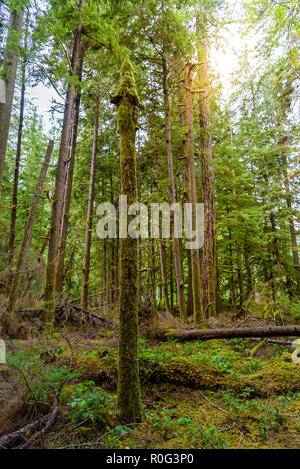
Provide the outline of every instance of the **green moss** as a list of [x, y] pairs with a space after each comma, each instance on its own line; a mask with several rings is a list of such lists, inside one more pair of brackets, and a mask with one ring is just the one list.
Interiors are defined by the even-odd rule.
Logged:
[[[236, 395], [246, 392], [249, 397], [266, 397], [300, 391], [299, 367], [295, 364], [286, 362], [281, 360], [265, 363], [261, 369], [252, 373], [242, 373], [242, 369], [238, 372], [233, 371], [231, 367], [221, 370], [216, 362], [198, 360], [194, 357], [175, 356], [170, 352], [159, 353], [149, 350], [148, 356], [142, 350], [140, 357], [139, 373], [143, 383], [149, 382], [162, 384], [166, 383], [185, 386], [194, 389], [217, 390], [225, 390]], [[117, 357], [109, 354], [103, 358], [91, 353], [76, 357], [74, 364], [76, 370], [83, 371], [85, 379], [96, 379], [99, 383], [108, 379], [113, 379], [117, 376], [118, 362]]]

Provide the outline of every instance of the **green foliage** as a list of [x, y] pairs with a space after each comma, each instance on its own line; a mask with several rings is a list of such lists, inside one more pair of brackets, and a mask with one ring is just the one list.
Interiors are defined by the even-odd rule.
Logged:
[[280, 409], [276, 406], [267, 404], [264, 409], [264, 413], [262, 415], [260, 419], [261, 423], [260, 422], [259, 428], [261, 433], [264, 438], [267, 438], [270, 431], [278, 431], [279, 427], [282, 425], [283, 421], [283, 417], [281, 414]]
[[94, 381], [85, 381], [75, 386], [72, 396], [69, 402], [70, 409], [69, 411], [69, 415], [72, 420], [80, 419], [81, 420], [90, 418], [92, 422], [98, 422], [106, 425], [110, 420], [112, 413], [111, 407], [115, 397], [111, 395], [103, 390], [102, 388], [96, 387]]
[[146, 417], [148, 422], [154, 430], [162, 435], [164, 439], [170, 439], [175, 438], [179, 441], [182, 439], [188, 442], [189, 448], [199, 448], [204, 449], [209, 447], [227, 449], [228, 446], [225, 440], [216, 427], [211, 427], [195, 424], [188, 415], [180, 415], [177, 409], [163, 409], [159, 406], [156, 406], [155, 409], [146, 412]]
[[61, 347], [53, 348], [50, 351], [42, 347], [36, 347], [35, 349], [27, 348], [19, 352], [9, 353], [7, 355], [7, 364], [18, 371], [24, 384], [27, 388], [29, 392], [29, 402], [35, 405], [38, 404], [44, 404], [50, 399], [61, 386], [65, 382], [80, 376], [81, 373], [72, 371], [66, 366], [53, 366], [45, 367], [45, 363], [43, 359], [44, 354], [51, 359], [56, 354], [62, 353], [64, 349]]

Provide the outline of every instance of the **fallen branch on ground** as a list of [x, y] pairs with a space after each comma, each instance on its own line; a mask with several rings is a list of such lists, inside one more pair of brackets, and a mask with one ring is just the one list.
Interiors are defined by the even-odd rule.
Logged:
[[103, 317], [99, 316], [96, 314], [82, 308], [76, 305], [72, 305], [71, 307], [78, 311], [90, 316], [91, 317], [99, 320], [111, 326], [115, 325], [119, 325], [117, 321], [113, 321]]
[[58, 406], [57, 397], [56, 397], [53, 411], [49, 414], [48, 413], [48, 418], [46, 423], [44, 427], [39, 431], [33, 435], [26, 442], [21, 445], [18, 449], [29, 449], [35, 441], [39, 440], [49, 429], [53, 424], [56, 418], [58, 410]]
[[[279, 340], [271, 339], [267, 339], [267, 342], [271, 344], [274, 344], [283, 346], [287, 347], [291, 347], [295, 348], [294, 343], [294, 341]], [[253, 340], [258, 341], [261, 339], [259, 338], [253, 338]]]

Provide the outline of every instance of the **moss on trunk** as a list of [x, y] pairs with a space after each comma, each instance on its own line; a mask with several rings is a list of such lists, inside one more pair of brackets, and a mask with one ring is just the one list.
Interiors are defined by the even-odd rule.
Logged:
[[[118, 391], [118, 404], [122, 420], [127, 423], [138, 421], [141, 417], [142, 410], [138, 363], [138, 299], [137, 270], [138, 262], [137, 239], [128, 238], [120, 238], [120, 327], [119, 350]], [[126, 196], [128, 205], [137, 202], [136, 156], [135, 147], [135, 140], [138, 114], [140, 103], [135, 84], [133, 69], [129, 61], [125, 60], [122, 65], [120, 83], [116, 95], [110, 99], [118, 107], [117, 116], [120, 138], [120, 153], [121, 195]]]

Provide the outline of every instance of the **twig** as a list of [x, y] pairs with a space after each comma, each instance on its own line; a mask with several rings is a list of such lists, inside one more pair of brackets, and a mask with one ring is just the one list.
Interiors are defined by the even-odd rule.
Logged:
[[221, 412], [225, 414], [230, 415], [230, 413], [229, 412], [224, 410], [213, 403], [202, 393], [203, 392], [199, 390], [198, 393], [199, 391], [199, 393], [208, 403]]
[[237, 423], [235, 422], [234, 424], [222, 430], [219, 430], [219, 433], [225, 432], [230, 430], [236, 427]]

